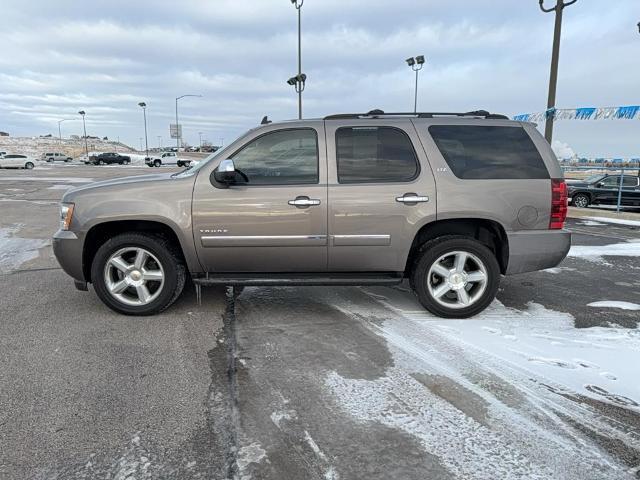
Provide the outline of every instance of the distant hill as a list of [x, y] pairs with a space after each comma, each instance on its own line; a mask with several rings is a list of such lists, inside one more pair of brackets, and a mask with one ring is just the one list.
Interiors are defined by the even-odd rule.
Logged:
[[[61, 142], [57, 137], [10, 137], [0, 136], [0, 151], [6, 151], [7, 153], [20, 154], [37, 157], [44, 153], [57, 152], [63, 153], [73, 158], [81, 157], [85, 152], [85, 146], [84, 139], [79, 138], [75, 139], [63, 138]], [[89, 152], [102, 152], [113, 151], [130, 153], [136, 150], [125, 144], [114, 141], [107, 141], [99, 139], [89, 138], [87, 140]]]

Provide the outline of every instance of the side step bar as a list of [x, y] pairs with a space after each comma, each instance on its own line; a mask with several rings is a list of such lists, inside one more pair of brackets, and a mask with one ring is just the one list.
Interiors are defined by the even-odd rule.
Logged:
[[401, 275], [378, 275], [374, 276], [360, 275], [345, 275], [335, 274], [303, 275], [298, 276], [292, 275], [272, 275], [268, 276], [250, 275], [210, 275], [207, 277], [199, 277], [193, 278], [194, 284], [201, 286], [228, 285], [234, 286], [349, 286], [372, 285], [396, 285], [401, 283], [403, 279]]

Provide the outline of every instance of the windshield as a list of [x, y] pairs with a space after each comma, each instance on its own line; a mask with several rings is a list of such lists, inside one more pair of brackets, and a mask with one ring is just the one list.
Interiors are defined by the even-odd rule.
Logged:
[[584, 180], [584, 182], [589, 183], [594, 183], [600, 180], [606, 176], [603, 174], [596, 174], [588, 177]]

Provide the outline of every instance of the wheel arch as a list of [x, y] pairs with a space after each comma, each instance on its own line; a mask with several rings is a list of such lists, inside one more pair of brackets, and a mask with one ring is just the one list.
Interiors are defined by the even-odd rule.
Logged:
[[410, 248], [405, 267], [405, 276], [409, 276], [416, 256], [421, 245], [435, 238], [447, 235], [461, 235], [476, 239], [488, 247], [496, 256], [502, 274], [506, 273], [509, 257], [508, 237], [504, 228], [498, 221], [481, 218], [460, 218], [433, 221], [422, 226], [415, 235]]
[[172, 243], [180, 254], [187, 268], [191, 267], [189, 260], [185, 254], [187, 246], [183, 244], [179, 236], [173, 228], [167, 224], [159, 221], [151, 220], [119, 220], [115, 221], [108, 221], [95, 224], [89, 229], [84, 239], [82, 257], [82, 270], [85, 279], [90, 280], [91, 276], [91, 266], [97, 252], [101, 245], [112, 237], [124, 233], [144, 233], [162, 236]]

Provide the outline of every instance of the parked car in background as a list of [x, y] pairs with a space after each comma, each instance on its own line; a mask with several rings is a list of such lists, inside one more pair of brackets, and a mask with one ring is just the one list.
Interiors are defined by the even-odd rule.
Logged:
[[58, 161], [68, 162], [72, 161], [72, 157], [69, 156], [65, 154], [57, 152], [52, 152], [50, 153], [43, 153], [41, 156], [41, 160], [49, 162], [53, 162]]
[[581, 208], [585, 208], [591, 205], [597, 205], [601, 204], [610, 205], [617, 205], [620, 194], [621, 205], [630, 206], [640, 206], [640, 177], [633, 175], [625, 175], [622, 179], [622, 187], [620, 190], [620, 184], [621, 176], [617, 174], [597, 174], [589, 177], [583, 180], [567, 180], [568, 196], [572, 205]]
[[96, 165], [118, 164], [122, 165], [126, 165], [130, 163], [132, 159], [128, 156], [123, 155], [113, 152], [106, 152], [100, 154], [89, 157], [89, 163]]
[[63, 269], [76, 280], [76, 287], [85, 291], [89, 281], [102, 301], [116, 311], [134, 316], [162, 312], [180, 296], [188, 274], [196, 285], [397, 285], [406, 277], [422, 305], [437, 316], [463, 318], [479, 313], [494, 300], [502, 276], [552, 268], [564, 259], [571, 245], [571, 233], [563, 229], [567, 210], [566, 183], [553, 151], [533, 123], [519, 122], [483, 111], [453, 114], [388, 114], [378, 110], [367, 113], [331, 115], [322, 119], [262, 124], [198, 165], [182, 172], [116, 179], [65, 192], [60, 208], [60, 229], [53, 238], [53, 250]]
[[29, 169], [33, 169], [36, 165], [41, 164], [39, 160], [25, 155], [15, 154], [6, 154], [0, 157], [0, 168], [12, 168]]
[[160, 167], [163, 165], [176, 165], [180, 167], [190, 166], [192, 160], [186, 159], [180, 159], [175, 152], [165, 152], [158, 155], [145, 158], [145, 164], [150, 167]]

